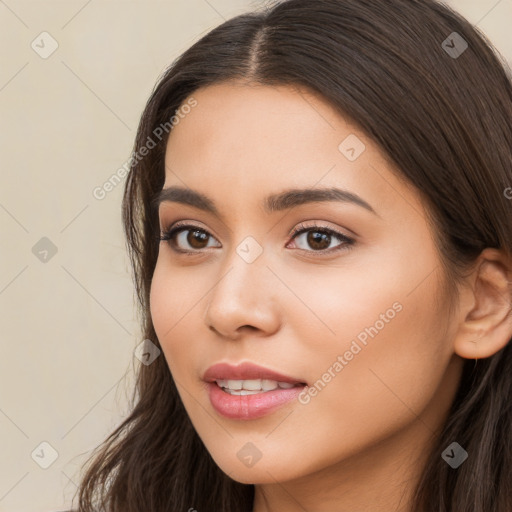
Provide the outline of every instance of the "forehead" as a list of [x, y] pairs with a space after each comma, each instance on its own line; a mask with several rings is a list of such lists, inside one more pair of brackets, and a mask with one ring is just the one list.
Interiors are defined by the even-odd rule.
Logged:
[[326, 133], [348, 128], [344, 119], [337, 115], [329, 104], [310, 91], [290, 86], [268, 86], [248, 84], [233, 81], [214, 85], [199, 89], [193, 95], [198, 104], [172, 130], [168, 143], [168, 149], [174, 150], [177, 145], [185, 144], [198, 146], [207, 151], [213, 147], [228, 149], [223, 145], [228, 144], [232, 151], [241, 148], [258, 152], [269, 152], [278, 148], [286, 149], [292, 145], [297, 153], [303, 146], [297, 146], [298, 142], [310, 141], [310, 145], [317, 147], [320, 139], [325, 140]]
[[250, 199], [257, 195], [267, 195], [289, 187], [340, 186], [364, 197], [378, 209], [397, 206], [397, 195], [404, 207], [421, 210], [421, 202], [415, 190], [397, 178], [389, 159], [363, 132], [316, 93], [296, 86], [264, 86], [229, 82], [198, 89], [192, 96], [198, 104], [171, 130], [166, 149], [166, 175], [164, 188], [173, 185], [188, 186], [209, 195], [215, 193], [221, 203], [232, 200], [235, 193], [240, 198]]

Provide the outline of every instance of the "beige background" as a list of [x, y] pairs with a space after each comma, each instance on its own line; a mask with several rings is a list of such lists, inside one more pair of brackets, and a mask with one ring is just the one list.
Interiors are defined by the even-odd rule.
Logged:
[[[120, 220], [120, 203], [124, 181], [99, 201], [92, 192], [109, 179], [129, 158], [139, 117], [152, 87], [167, 65], [205, 32], [234, 15], [263, 3], [255, 0], [117, 1], [112, 0], [44, 1], [0, 0], [0, 115], [2, 122], [0, 192], [0, 345], [0, 512], [49, 512], [68, 508], [76, 488], [77, 472], [90, 451], [127, 415], [127, 401], [135, 365], [140, 364], [132, 352], [141, 341], [135, 319], [133, 291]], [[512, 46], [509, 23], [512, 18], [512, 0], [461, 0], [449, 2], [480, 27], [512, 63]], [[52, 40], [42, 32], [47, 31], [59, 46], [46, 60], [39, 55], [51, 48]], [[59, 456], [46, 470], [38, 465], [51, 462], [51, 448], [40, 443], [49, 443]], [[51, 241], [57, 252], [48, 251], [44, 236]]]

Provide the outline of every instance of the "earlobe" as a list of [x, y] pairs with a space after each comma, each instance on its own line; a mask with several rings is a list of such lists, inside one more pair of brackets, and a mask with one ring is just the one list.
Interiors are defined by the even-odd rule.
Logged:
[[510, 341], [512, 337], [512, 267], [511, 260], [503, 252], [496, 249], [485, 249], [479, 257], [479, 262], [470, 278], [472, 284], [467, 291], [471, 296], [471, 306], [461, 310], [462, 320], [454, 341], [454, 351], [461, 357], [469, 359], [480, 359], [490, 357], [505, 347]]

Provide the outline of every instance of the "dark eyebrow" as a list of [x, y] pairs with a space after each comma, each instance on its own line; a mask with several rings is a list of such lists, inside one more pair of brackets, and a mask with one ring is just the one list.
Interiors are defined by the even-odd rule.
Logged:
[[[308, 203], [330, 201], [346, 202], [355, 204], [364, 208], [378, 216], [377, 212], [364, 200], [359, 196], [349, 191], [333, 187], [328, 188], [302, 189], [291, 189], [275, 194], [267, 196], [264, 200], [264, 208], [267, 213], [271, 213], [288, 209]], [[175, 186], [162, 189], [151, 201], [152, 208], [158, 209], [161, 203], [166, 202], [176, 202], [192, 206], [221, 217], [217, 208], [212, 200], [205, 195], [192, 189]]]

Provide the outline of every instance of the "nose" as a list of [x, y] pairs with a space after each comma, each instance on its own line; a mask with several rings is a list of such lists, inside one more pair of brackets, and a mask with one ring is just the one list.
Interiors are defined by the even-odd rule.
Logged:
[[279, 281], [267, 266], [263, 254], [250, 264], [245, 261], [235, 252], [223, 268], [221, 276], [213, 287], [206, 302], [206, 310], [203, 318], [207, 327], [223, 337], [235, 340], [240, 338], [244, 332], [265, 336], [273, 333], [279, 328], [280, 316], [278, 307], [276, 290], [279, 285]]

